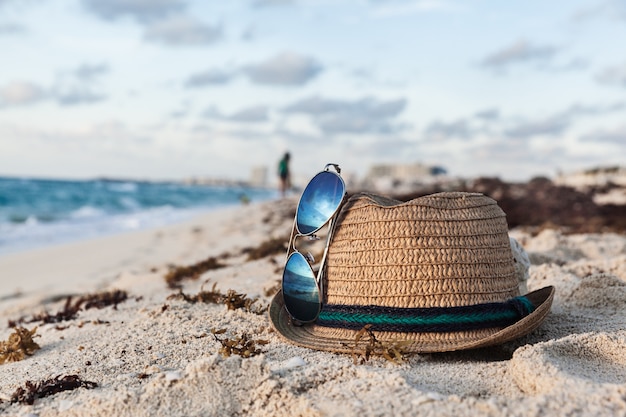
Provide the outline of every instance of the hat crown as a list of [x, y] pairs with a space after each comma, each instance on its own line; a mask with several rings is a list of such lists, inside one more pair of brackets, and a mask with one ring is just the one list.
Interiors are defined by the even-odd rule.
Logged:
[[404, 202], [365, 193], [354, 194], [344, 205], [336, 221], [325, 264], [324, 285], [324, 304], [363, 305], [410, 308], [421, 307], [450, 307], [504, 301], [519, 294], [505, 214], [493, 199], [478, 193], [446, 192], [434, 194]]

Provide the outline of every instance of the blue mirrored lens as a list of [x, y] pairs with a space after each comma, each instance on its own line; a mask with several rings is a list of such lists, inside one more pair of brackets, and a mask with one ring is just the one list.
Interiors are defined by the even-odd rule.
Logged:
[[309, 183], [303, 192], [297, 209], [296, 224], [299, 233], [306, 235], [313, 233], [322, 227], [332, 216], [338, 208], [341, 202], [345, 192], [345, 186], [340, 176], [332, 172], [324, 171], [317, 174]]
[[304, 256], [298, 252], [293, 252], [288, 259], [283, 274], [282, 285], [283, 297], [287, 310], [292, 317], [302, 322], [310, 322], [316, 319], [319, 313], [321, 307], [319, 290], [316, 281], [314, 273]]

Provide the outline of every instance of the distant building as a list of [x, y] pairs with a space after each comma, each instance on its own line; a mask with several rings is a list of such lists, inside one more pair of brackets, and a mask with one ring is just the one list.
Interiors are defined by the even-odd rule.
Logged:
[[439, 176], [444, 176], [447, 172], [445, 168], [438, 166], [433, 166], [420, 163], [415, 163], [411, 164], [377, 164], [370, 167], [362, 182], [364, 187], [379, 190], [387, 190], [410, 189], [420, 185], [429, 184], [437, 181]]
[[583, 189], [591, 187], [599, 187], [607, 185], [611, 183], [619, 186], [626, 187], [626, 167], [614, 166], [609, 167], [599, 167], [580, 171], [568, 174], [559, 174], [554, 181], [557, 185], [569, 186], [578, 189]]
[[268, 187], [268, 166], [257, 166], [251, 168], [249, 182], [250, 186], [257, 187]]

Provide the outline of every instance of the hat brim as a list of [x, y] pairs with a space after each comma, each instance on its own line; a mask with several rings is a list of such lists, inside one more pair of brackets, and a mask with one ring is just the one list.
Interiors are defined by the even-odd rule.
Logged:
[[[511, 325], [500, 329], [485, 329], [480, 331], [445, 333], [415, 333], [375, 332], [376, 339], [381, 342], [389, 343], [402, 342], [402, 352], [417, 353], [442, 352], [480, 348], [499, 344], [516, 339], [533, 331], [544, 321], [550, 310], [555, 290], [553, 286], [548, 286], [525, 295], [536, 308], [532, 313]], [[282, 291], [279, 291], [274, 297], [270, 305], [269, 312], [270, 322], [279, 335], [287, 341], [300, 346], [324, 351], [350, 353], [358, 351], [367, 344], [363, 339], [357, 344], [355, 339], [358, 332], [354, 330], [330, 328], [313, 324], [298, 326], [291, 324], [291, 319], [284, 306]]]

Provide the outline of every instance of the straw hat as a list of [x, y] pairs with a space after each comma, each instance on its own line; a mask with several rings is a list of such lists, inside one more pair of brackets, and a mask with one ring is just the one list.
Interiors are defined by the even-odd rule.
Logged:
[[[357, 332], [368, 322], [378, 341], [387, 342], [404, 341], [403, 350], [407, 352], [440, 352], [475, 348], [499, 344], [522, 336], [536, 329], [548, 315], [554, 294], [554, 287], [546, 287], [520, 297], [505, 215], [493, 199], [478, 193], [447, 192], [421, 197], [405, 203], [379, 196], [362, 193], [356, 194], [346, 201], [337, 217], [327, 255], [322, 285], [322, 311], [316, 323], [300, 326], [293, 325], [285, 308], [281, 291], [272, 300], [269, 312], [271, 323], [280, 335], [288, 341], [309, 348], [337, 352], [353, 352]], [[495, 320], [489, 315], [492, 309], [524, 311], [507, 322]], [[377, 324], [381, 316], [407, 317], [414, 326], [394, 323]], [[422, 317], [438, 317], [429, 324], [419, 324]], [[467, 321], [469, 316], [487, 318]]]

